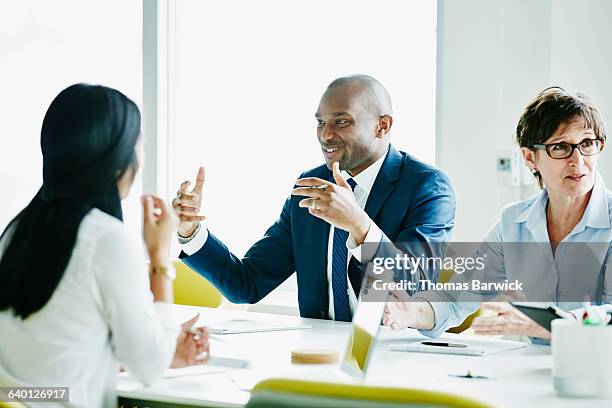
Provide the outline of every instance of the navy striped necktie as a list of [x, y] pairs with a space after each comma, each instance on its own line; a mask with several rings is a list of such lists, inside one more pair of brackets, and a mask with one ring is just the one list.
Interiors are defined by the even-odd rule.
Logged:
[[[336, 321], [351, 321], [352, 319], [349, 303], [347, 276], [347, 262], [348, 250], [346, 246], [346, 242], [348, 237], [348, 232], [338, 228], [334, 228], [332, 262], [332, 284], [334, 308], [334, 316]], [[356, 184], [351, 177], [346, 181], [354, 192]]]

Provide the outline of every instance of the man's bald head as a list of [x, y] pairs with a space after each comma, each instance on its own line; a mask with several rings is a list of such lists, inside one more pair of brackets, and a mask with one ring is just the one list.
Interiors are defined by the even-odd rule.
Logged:
[[328, 85], [327, 90], [343, 86], [350, 87], [356, 96], [359, 95], [363, 110], [375, 114], [376, 116], [393, 115], [391, 99], [387, 91], [381, 83], [374, 78], [367, 75], [359, 74], [337, 78]]
[[323, 151], [327, 166], [331, 169], [334, 162], [339, 162], [341, 170], [346, 170], [354, 177], [381, 157], [387, 152], [390, 141], [390, 132], [393, 121], [392, 114], [391, 100], [385, 88], [375, 79], [366, 75], [355, 75], [336, 79], [330, 83], [321, 99], [315, 116], [317, 120], [317, 135]]

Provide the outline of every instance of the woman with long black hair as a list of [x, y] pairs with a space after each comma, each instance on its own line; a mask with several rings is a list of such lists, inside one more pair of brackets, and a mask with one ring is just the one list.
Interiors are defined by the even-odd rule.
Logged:
[[[0, 382], [26, 386], [69, 386], [70, 406], [116, 406], [115, 381], [118, 363], [124, 365], [134, 377], [147, 384], [161, 377], [164, 369], [205, 362], [208, 354], [207, 333], [201, 328], [201, 337], [190, 334], [176, 324], [172, 312], [172, 270], [168, 263], [170, 242], [176, 219], [173, 210], [157, 197], [143, 197], [143, 234], [150, 260], [150, 271], [147, 275], [145, 258], [139, 245], [131, 239], [122, 222], [121, 200], [127, 196], [141, 159], [140, 113], [136, 105], [122, 93], [108, 87], [77, 84], [64, 89], [52, 102], [44, 118], [41, 135], [43, 162], [43, 185], [33, 199], [10, 223], [0, 238]], [[182, 325], [185, 330], [195, 322], [195, 318]]]

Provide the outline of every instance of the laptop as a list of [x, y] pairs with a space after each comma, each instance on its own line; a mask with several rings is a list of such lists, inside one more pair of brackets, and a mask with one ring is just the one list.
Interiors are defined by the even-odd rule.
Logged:
[[[280, 377], [300, 379], [304, 380], [349, 383], [358, 382], [365, 378], [372, 355], [376, 345], [376, 340], [378, 335], [385, 306], [385, 302], [369, 302], [361, 300], [357, 306], [350, 329], [349, 339], [344, 351], [340, 367], [320, 366], [315, 364], [293, 365], [290, 371], [285, 371], [274, 373], [273, 377]], [[269, 372], [265, 374], [257, 371], [247, 370], [233, 370], [229, 372], [230, 379], [242, 390], [250, 391], [256, 383], [271, 376]]]
[[383, 315], [385, 302], [364, 301], [360, 301], [355, 312], [351, 326], [349, 339], [345, 351], [341, 366], [341, 370], [354, 378], [365, 378], [369, 363], [373, 354]]
[[320, 367], [313, 365], [298, 368], [294, 366], [296, 370], [293, 374], [300, 379], [319, 381], [354, 382], [365, 378], [371, 358], [373, 354], [383, 315], [385, 302], [364, 301], [360, 300], [357, 305], [350, 328], [349, 338], [344, 351], [340, 367]]

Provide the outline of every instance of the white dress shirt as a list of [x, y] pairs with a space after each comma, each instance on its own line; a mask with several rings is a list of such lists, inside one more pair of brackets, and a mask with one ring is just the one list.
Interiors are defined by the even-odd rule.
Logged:
[[180, 327], [175, 321], [172, 304], [153, 302], [142, 246], [133, 240], [120, 221], [94, 208], [82, 221], [70, 261], [58, 286], [47, 304], [41, 309], [24, 320], [5, 310], [0, 312], [0, 384], [28, 386], [68, 386], [70, 402], [60, 404], [42, 403], [38, 406], [116, 407], [117, 401], [115, 386], [119, 363], [125, 366], [135, 378], [147, 384], [159, 379], [172, 360]]
[[[342, 171], [342, 175], [345, 180], [352, 178], [356, 183], [354, 193], [356, 200], [362, 209], [364, 209], [371, 190], [377, 176], [386, 156], [385, 154], [381, 158], [357, 175], [353, 177], [346, 171]], [[333, 290], [332, 283], [332, 266], [333, 240], [335, 227], [331, 224], [328, 242], [327, 269], [329, 304], [328, 313], [331, 320], [335, 319]], [[349, 263], [351, 256], [355, 257], [357, 261], [361, 261], [361, 245], [357, 244], [352, 234], [349, 234], [347, 241], [348, 254], [347, 255], [347, 267]], [[382, 238], [382, 232], [371, 219], [370, 227], [366, 236], [364, 242], [380, 242]], [[349, 304], [352, 316], [356, 308], [358, 300], [350, 280], [347, 275]]]
[[[355, 198], [362, 209], [364, 209], [373, 185], [387, 154], [383, 154], [378, 160], [357, 175], [353, 177], [346, 171], [342, 171], [342, 175], [345, 180], [352, 177], [356, 184], [354, 191]], [[332, 275], [332, 258], [333, 246], [334, 226], [331, 224], [328, 240], [327, 267], [327, 271], [329, 302], [328, 312], [330, 319], [334, 319], [334, 307], [332, 283], [331, 279]], [[205, 224], [201, 223], [202, 227], [190, 241], [181, 245], [183, 252], [189, 256], [200, 250], [206, 242], [208, 235], [208, 231]], [[350, 233], [347, 240], [347, 267], [351, 256], [355, 257], [359, 262], [361, 259], [361, 245], [358, 246], [353, 236]], [[364, 242], [381, 242], [383, 233], [372, 220]], [[354, 313], [358, 300], [355, 294], [349, 279], [347, 276], [349, 302], [351, 313]]]

